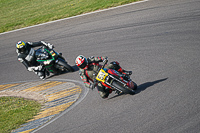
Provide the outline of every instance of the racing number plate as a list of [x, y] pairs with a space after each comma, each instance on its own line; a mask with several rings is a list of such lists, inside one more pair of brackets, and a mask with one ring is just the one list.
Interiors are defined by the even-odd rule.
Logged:
[[105, 78], [108, 76], [108, 72], [107, 74], [103, 69], [101, 69], [98, 74], [96, 78], [96, 80], [100, 81], [104, 83], [105, 82]]

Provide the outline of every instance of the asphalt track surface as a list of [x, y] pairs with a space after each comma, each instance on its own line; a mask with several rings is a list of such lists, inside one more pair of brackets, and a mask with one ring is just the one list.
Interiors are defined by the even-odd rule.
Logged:
[[[115, 9], [66, 20], [58, 22], [0, 35], [0, 62], [1, 84], [6, 83], [30, 80], [38, 80], [37, 76], [25, 70], [22, 64], [17, 61], [15, 50], [15, 43], [20, 40], [29, 41], [36, 41], [43, 40], [54, 44], [57, 51], [62, 52], [64, 57], [67, 59], [69, 64], [74, 65], [74, 61], [77, 55], [81, 54], [87, 57], [92, 56], [108, 56], [110, 61], [117, 60], [124, 69], [133, 71], [131, 77], [138, 85], [138, 90], [136, 95], [118, 95], [111, 94], [108, 99], [101, 99], [96, 90], [88, 92], [82, 101], [59, 118], [53, 121], [36, 131], [38, 133], [98, 133], [102, 132], [111, 133], [198, 133], [200, 130], [200, 84], [199, 80], [200, 72], [200, 27], [200, 0], [150, 0], [146, 2]], [[81, 81], [77, 70], [77, 72], [51, 77], [51, 79], [68, 79]]]

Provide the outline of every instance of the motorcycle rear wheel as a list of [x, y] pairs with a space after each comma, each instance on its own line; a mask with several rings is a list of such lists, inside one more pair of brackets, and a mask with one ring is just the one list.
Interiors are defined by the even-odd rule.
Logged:
[[123, 86], [123, 84], [117, 81], [113, 81], [112, 85], [116, 87], [121, 90], [124, 94], [129, 94], [134, 95], [135, 93], [135, 91], [131, 89], [131, 90], [128, 89]]

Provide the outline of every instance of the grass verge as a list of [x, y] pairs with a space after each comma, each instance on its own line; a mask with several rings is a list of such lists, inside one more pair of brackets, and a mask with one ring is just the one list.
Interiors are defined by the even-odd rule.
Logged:
[[140, 1], [138, 0], [1, 0], [0, 3], [0, 33], [25, 27], [42, 23], [55, 20], [69, 17], [74, 16], [93, 11], [121, 5], [137, 1]]
[[0, 97], [0, 133], [10, 133], [12, 129], [13, 130], [18, 128], [28, 120], [32, 119], [40, 110], [41, 106], [38, 102], [31, 100], [25, 100], [24, 98], [8, 97]]

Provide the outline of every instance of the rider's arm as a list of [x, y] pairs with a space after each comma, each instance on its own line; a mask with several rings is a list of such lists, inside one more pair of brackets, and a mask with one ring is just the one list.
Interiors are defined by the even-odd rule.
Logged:
[[43, 46], [43, 42], [42, 44], [40, 40], [39, 42], [25, 42], [28, 44], [32, 47], [34, 47]]
[[88, 88], [92, 87], [91, 86], [91, 84], [88, 79], [84, 73], [84, 70], [81, 70], [79, 71], [80, 77], [84, 83], [84, 85]]
[[20, 61], [26, 68], [27, 70], [29, 66], [30, 67], [31, 67], [27, 61], [25, 59], [18, 57], [18, 61]]
[[89, 60], [92, 62], [103, 62], [103, 60], [107, 57], [97, 57], [91, 56], [93, 57], [89, 57]]
[[43, 41], [38, 41], [40, 42], [27, 42], [27, 44], [31, 45], [31, 47], [45, 46], [51, 49], [54, 47], [53, 44], [47, 43]]

